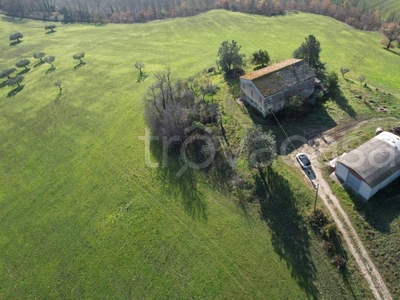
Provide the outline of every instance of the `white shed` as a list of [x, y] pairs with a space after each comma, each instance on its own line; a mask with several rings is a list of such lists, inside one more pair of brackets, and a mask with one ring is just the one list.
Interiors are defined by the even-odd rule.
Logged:
[[368, 200], [381, 189], [388, 185], [400, 176], [400, 137], [389, 132], [383, 132], [352, 151], [341, 156], [337, 161], [335, 174], [339, 178], [347, 185], [366, 200]]

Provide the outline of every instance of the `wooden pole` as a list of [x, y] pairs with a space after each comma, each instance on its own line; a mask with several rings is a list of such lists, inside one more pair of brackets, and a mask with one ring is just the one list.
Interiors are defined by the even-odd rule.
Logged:
[[318, 194], [319, 188], [319, 184], [317, 184], [315, 197], [314, 210], [314, 214], [316, 210], [316, 205]]

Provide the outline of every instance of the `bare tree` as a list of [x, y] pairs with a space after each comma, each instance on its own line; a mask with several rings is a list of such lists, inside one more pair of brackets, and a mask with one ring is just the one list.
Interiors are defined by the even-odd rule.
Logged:
[[383, 42], [385, 45], [387, 50], [390, 48], [393, 41], [400, 40], [400, 24], [393, 22], [389, 23], [384, 23], [380, 29], [381, 33], [384, 37], [384, 41]]
[[59, 89], [59, 94], [63, 93], [62, 92], [62, 88], [61, 85], [62, 85], [61, 81], [58, 81], [54, 82], [54, 85], [58, 87]]

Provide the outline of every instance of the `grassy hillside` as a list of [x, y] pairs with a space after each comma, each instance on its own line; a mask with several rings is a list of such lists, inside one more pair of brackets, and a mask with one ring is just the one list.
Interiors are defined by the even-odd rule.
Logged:
[[[5, 17], [0, 23], [0, 69], [11, 67], [19, 59], [32, 57], [32, 52], [43, 51], [56, 57], [54, 72], [48, 72], [49, 65], [33, 67], [26, 74], [22, 91], [2, 86], [0, 90], [0, 225], [0, 259], [3, 271], [0, 275], [0, 298], [179, 298], [248, 298], [299, 299], [310, 297], [337, 298], [349, 297], [349, 290], [321, 252], [319, 242], [305, 231], [292, 231], [301, 216], [282, 212], [282, 220], [275, 220], [269, 228], [252, 214], [246, 215], [236, 206], [234, 198], [214, 189], [201, 178], [179, 178], [160, 169], [146, 168], [144, 142], [138, 139], [145, 133], [142, 96], [154, 79], [153, 73], [171, 65], [177, 77], [186, 78], [214, 64], [217, 48], [224, 39], [236, 39], [247, 54], [261, 48], [267, 49], [274, 60], [287, 59], [307, 34], [315, 34], [322, 43], [323, 57], [329, 68], [337, 70], [344, 64], [353, 70], [347, 77], [357, 78], [357, 74], [365, 74], [368, 83], [398, 94], [400, 75], [392, 66], [400, 62], [400, 56], [381, 50], [378, 34], [357, 31], [331, 19], [319, 16], [299, 14], [276, 18], [268, 18], [218, 11], [213, 11], [193, 18], [170, 20], [146, 24], [94, 26], [90, 25], [59, 25], [55, 34], [45, 34], [44, 23], [30, 21], [14, 22]], [[292, 186], [282, 179], [282, 185], [299, 202], [283, 210], [309, 206], [313, 195], [300, 185]], [[132, 65], [139, 60], [144, 62], [149, 76], [142, 84], [136, 83], [137, 72]], [[19, 45], [9, 46], [8, 35], [19, 30], [26, 36]], [[86, 51], [86, 65], [76, 69], [72, 54]], [[62, 81], [63, 93], [58, 97], [58, 88], [52, 84], [57, 80]], [[354, 293], [359, 296], [361, 288], [350, 281]]]

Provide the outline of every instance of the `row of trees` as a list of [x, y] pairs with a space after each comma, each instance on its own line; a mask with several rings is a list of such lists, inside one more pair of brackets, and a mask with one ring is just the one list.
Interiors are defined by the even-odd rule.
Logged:
[[[20, 43], [22, 38], [24, 37], [22, 33], [20, 32], [15, 32], [9, 36], [9, 40], [13, 43]], [[45, 30], [50, 30], [50, 32], [55, 32], [56, 25], [46, 25], [45, 28]]]
[[[217, 54], [218, 58], [216, 61], [218, 68], [224, 73], [227, 78], [232, 77], [242, 73], [242, 69], [245, 65], [245, 54], [240, 53], [241, 47], [235, 40], [229, 41], [227, 40], [222, 43], [218, 50]], [[266, 50], [260, 49], [252, 54], [251, 62], [259, 68], [267, 66], [270, 62], [270, 56]]]
[[[287, 11], [297, 10], [330, 16], [357, 28], [367, 30], [379, 29], [383, 18], [378, 5], [371, 6], [369, 0], [345, 0], [341, 1], [329, 0], [189, 0], [185, 1], [177, 0], [153, 0], [149, 1], [127, 0], [59, 0], [56, 4], [56, 0], [0, 0], [0, 9], [13, 16], [40, 18], [44, 20], [58, 20], [66, 22], [96, 22], [104, 23], [108, 22], [119, 23], [145, 22], [151, 20], [175, 17], [191, 16], [211, 9], [218, 8], [248, 13], [265, 15], [269, 16], [283, 14]], [[386, 22], [400, 21], [400, 13], [392, 13], [386, 17]]]
[[[244, 57], [245, 59], [245, 54], [240, 53], [241, 47], [235, 40], [230, 41], [224, 41], [218, 49], [217, 58], [217, 64], [226, 77], [231, 77], [232, 73], [237, 69], [242, 69], [245, 64]], [[320, 43], [314, 35], [310, 35], [305, 38], [305, 41], [293, 53], [293, 57], [305, 60], [310, 67], [313, 68], [316, 73], [322, 73], [325, 69], [325, 63], [322, 63], [320, 59], [321, 47]], [[257, 66], [264, 67], [270, 63], [270, 56], [266, 50], [260, 49], [252, 54], [251, 62]]]
[[[0, 72], [0, 79], [6, 79], [1, 85], [15, 86], [20, 87], [22, 82], [25, 78], [22, 74], [26, 73], [30, 70], [28, 67], [32, 62], [28, 59], [22, 59], [15, 63], [16, 68], [25, 68], [20, 73], [13, 77], [12, 74], [18, 70], [15, 68], [9, 68], [5, 69]], [[40, 60], [34, 66], [38, 66], [42, 64], [47, 63], [51, 65], [51, 69], [55, 69], [54, 64], [55, 56], [51, 55], [47, 56], [44, 52], [36, 52], [32, 55], [35, 59]], [[85, 64], [82, 60], [86, 54], [82, 52], [74, 55], [73, 54], [73, 58], [80, 61], [80, 64]], [[58, 87], [60, 93], [62, 92], [61, 81], [57, 81], [53, 84]]]

